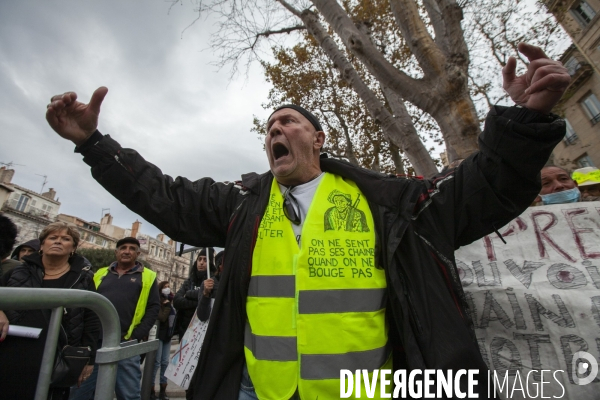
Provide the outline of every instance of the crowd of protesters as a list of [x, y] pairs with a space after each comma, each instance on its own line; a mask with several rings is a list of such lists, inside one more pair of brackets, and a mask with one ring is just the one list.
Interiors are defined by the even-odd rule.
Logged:
[[[172, 298], [167, 283], [159, 287], [153, 279], [148, 298], [133, 305], [133, 295], [119, 292], [122, 272], [143, 277], [134, 285], [144, 285], [144, 270], [134, 261], [140, 245], [118, 249], [116, 263], [102, 270], [102, 276], [86, 274], [81, 289], [97, 290], [119, 306], [123, 338], [143, 340], [147, 336], [142, 311], [161, 321], [160, 342], [168, 343], [170, 329], [181, 337], [194, 315], [210, 323], [186, 399], [336, 398], [340, 388], [339, 371], [349, 365], [372, 371], [391, 369], [441, 369], [479, 371], [480, 382], [472, 390], [485, 397], [488, 368], [479, 349], [468, 315], [457, 274], [445, 272], [455, 270], [454, 250], [488, 234], [521, 214], [537, 195], [543, 204], [564, 203], [594, 196], [600, 181], [594, 170], [579, 170], [567, 181], [555, 167], [542, 169], [555, 145], [565, 136], [565, 122], [552, 112], [571, 80], [564, 65], [548, 58], [540, 48], [521, 43], [518, 50], [529, 60], [525, 74], [516, 75], [516, 58], [510, 57], [502, 71], [503, 85], [516, 106], [491, 108], [480, 141], [480, 150], [442, 177], [434, 180], [397, 179], [367, 171], [342, 161], [328, 159], [320, 154], [325, 142], [325, 132], [316, 116], [301, 106], [289, 104], [278, 107], [268, 118], [265, 146], [270, 170], [263, 174], [246, 174], [236, 183], [217, 183], [208, 177], [194, 182], [181, 177], [173, 179], [131, 149], [124, 149], [112, 138], [97, 131], [100, 107], [108, 91], [105, 87], [97, 88], [88, 104], [81, 103], [74, 92], [53, 96], [45, 117], [59, 136], [72, 141], [92, 170], [94, 178], [122, 202], [176, 240], [188, 243], [209, 243], [230, 249], [226, 258], [207, 247], [199, 253], [188, 279]], [[58, 287], [60, 274], [75, 274], [67, 260], [76, 256], [77, 236], [61, 228], [51, 239], [40, 237], [40, 254], [24, 256], [25, 264], [12, 268], [7, 282], [13, 286], [30, 285]], [[330, 279], [313, 279], [318, 273], [312, 252], [325, 252], [326, 243], [328, 252], [339, 254], [362, 251], [378, 264]], [[98, 323], [82, 314], [71, 339], [94, 348]], [[129, 380], [116, 395], [119, 399], [140, 383]], [[82, 371], [79, 383], [89, 385], [92, 362]], [[463, 389], [467, 386], [466, 377], [454, 382]], [[165, 398], [162, 370], [160, 398]], [[26, 274], [35, 270], [39, 281]], [[130, 308], [117, 300], [126, 297]], [[157, 357], [158, 366], [163, 364], [163, 354]], [[41, 316], [36, 323], [46, 324]]]
[[[180, 308], [183, 321], [176, 325], [177, 310], [173, 305], [174, 297], [168, 281], [156, 282], [156, 274], [143, 266], [137, 259], [140, 253], [139, 240], [129, 237], [118, 240], [115, 252], [116, 261], [109, 266], [100, 268], [95, 273], [88, 260], [77, 253], [80, 237], [77, 227], [71, 223], [55, 222], [43, 229], [39, 237], [14, 247], [18, 229], [7, 216], [0, 214], [0, 254], [2, 258], [2, 273], [0, 277], [0, 286], [9, 287], [76, 289], [97, 292], [106, 297], [116, 308], [120, 319], [122, 342], [147, 340], [151, 326], [158, 321], [157, 337], [159, 344], [153, 370], [153, 378], [159, 373], [159, 393], [155, 392], [153, 380], [151, 399], [169, 400], [166, 390], [168, 382], [165, 373], [170, 358], [171, 340], [175, 334], [181, 339], [189, 323], [188, 315], [196, 313], [205, 321], [210, 314], [210, 297], [214, 298], [221, 269], [215, 266], [214, 248], [209, 249], [211, 276], [207, 277], [207, 265], [206, 248], [201, 251], [184, 286], [191, 289], [196, 297], [194, 309]], [[0, 397], [8, 399], [34, 399], [50, 318], [50, 310], [0, 310]], [[86, 308], [65, 308], [59, 339], [58, 350], [66, 345], [87, 348], [89, 360], [72, 380], [55, 378], [53, 373], [48, 400], [88, 400], [93, 399], [98, 370], [95, 360], [96, 350], [102, 345], [100, 321], [94, 312]], [[140, 355], [119, 361], [115, 391], [118, 400], [140, 399], [141, 381]], [[40, 336], [36, 339], [7, 334], [11, 325], [41, 329]], [[222, 260], [222, 251], [216, 260]], [[131, 279], [120, 279], [125, 276]]]

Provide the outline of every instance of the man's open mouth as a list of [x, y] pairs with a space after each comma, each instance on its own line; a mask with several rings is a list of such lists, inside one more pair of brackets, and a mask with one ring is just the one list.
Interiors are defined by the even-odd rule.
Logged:
[[272, 147], [272, 152], [274, 159], [275, 160], [276, 160], [289, 154], [289, 150], [288, 149], [284, 144], [280, 143], [275, 143]]

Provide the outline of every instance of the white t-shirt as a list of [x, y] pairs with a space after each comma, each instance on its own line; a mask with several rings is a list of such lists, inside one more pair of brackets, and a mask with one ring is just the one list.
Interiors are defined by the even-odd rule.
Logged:
[[[318, 177], [304, 184], [293, 187], [289, 193], [297, 200], [300, 210], [300, 219], [301, 221], [299, 225], [291, 224], [299, 247], [301, 243], [301, 235], [303, 223], [307, 215], [311, 203], [317, 188], [325, 173], [321, 173]], [[284, 194], [288, 188], [280, 184], [279, 185], [282, 194]]]

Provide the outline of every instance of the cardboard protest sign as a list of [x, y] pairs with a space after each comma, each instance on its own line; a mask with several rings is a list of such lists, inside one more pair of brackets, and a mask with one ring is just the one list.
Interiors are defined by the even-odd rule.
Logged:
[[533, 398], [600, 399], [600, 375], [597, 367], [600, 356], [600, 202], [584, 202], [549, 206], [532, 207], [498, 231], [507, 240], [505, 245], [495, 232], [455, 252], [459, 274], [466, 296], [481, 351], [487, 364], [496, 374], [500, 383], [505, 383], [502, 398]]
[[[165, 374], [166, 377], [176, 384], [187, 390], [198, 362], [199, 357], [209, 321], [200, 321], [195, 312], [185, 333], [181, 339], [179, 347], [171, 359], [167, 367]], [[214, 299], [211, 299], [211, 312], [214, 301]]]

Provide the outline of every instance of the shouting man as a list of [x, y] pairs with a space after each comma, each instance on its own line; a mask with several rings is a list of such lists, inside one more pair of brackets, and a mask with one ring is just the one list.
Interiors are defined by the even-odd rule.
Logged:
[[[131, 149], [123, 149], [115, 140], [97, 131], [100, 106], [108, 90], [104, 86], [95, 91], [88, 105], [80, 102], [72, 91], [52, 98], [45, 115], [54, 131], [75, 143], [96, 180], [124, 204], [176, 240], [196, 246], [216, 246], [228, 248], [225, 264], [195, 379], [194, 399], [290, 399], [339, 398], [341, 370], [418, 369], [479, 370], [479, 398], [485, 397], [487, 370], [475, 337], [454, 260], [454, 250], [495, 230], [519, 215], [540, 192], [539, 173], [552, 150], [565, 134], [565, 122], [550, 112], [570, 82], [568, 71], [537, 48], [522, 43], [518, 48], [530, 61], [526, 74], [516, 76], [516, 59], [511, 57], [503, 71], [504, 85], [517, 107], [492, 107], [479, 142], [480, 151], [464, 160], [454, 171], [434, 181], [390, 177], [362, 169], [345, 162], [319, 157], [326, 137], [316, 116], [303, 108], [293, 104], [278, 107], [268, 119], [265, 147], [271, 170], [263, 174], [245, 174], [240, 182], [225, 184], [206, 178], [193, 182], [181, 177], [172, 179]], [[333, 205], [327, 198], [336, 191], [361, 201], [350, 204], [346, 198], [333, 206], [339, 213], [355, 206], [359, 229], [329, 228], [324, 215]], [[465, 374], [459, 384], [464, 393], [468, 384]]]

